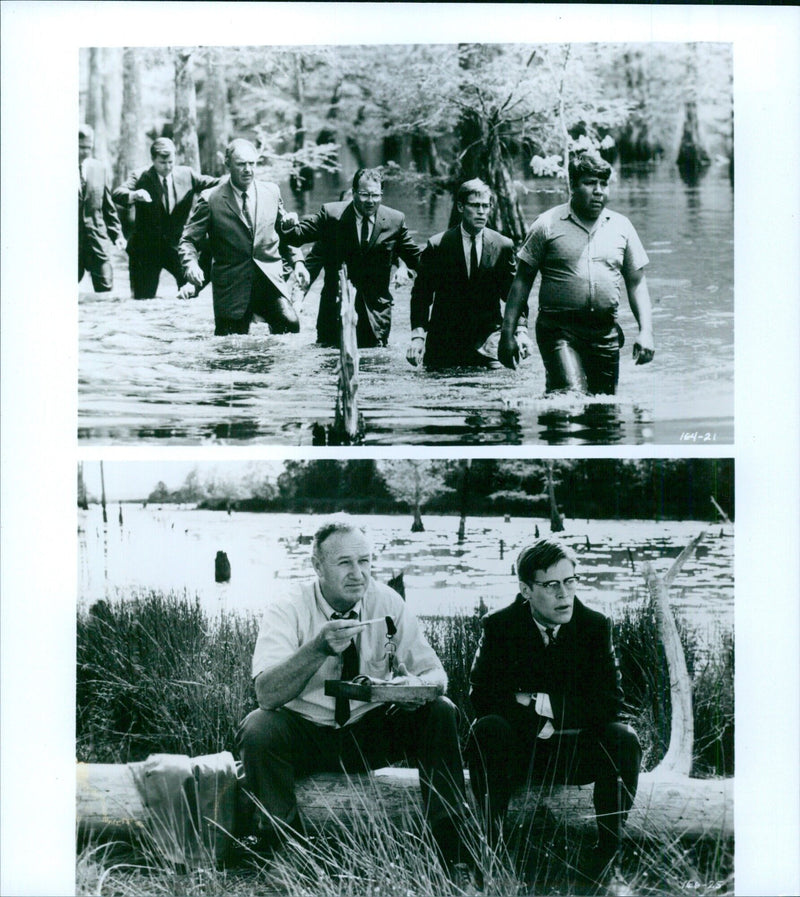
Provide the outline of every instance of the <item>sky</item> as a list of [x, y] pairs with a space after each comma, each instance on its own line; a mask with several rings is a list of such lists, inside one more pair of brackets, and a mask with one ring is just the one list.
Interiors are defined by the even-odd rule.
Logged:
[[[197, 468], [202, 482], [212, 473], [219, 477], [238, 479], [255, 465], [267, 475], [275, 477], [283, 470], [283, 464], [279, 462], [264, 461], [248, 462], [235, 460], [210, 463], [184, 460], [160, 461], [103, 461], [103, 470], [107, 503], [146, 498], [161, 480], [171, 490], [178, 488], [191, 470]], [[101, 493], [100, 461], [84, 461], [84, 479], [90, 495], [99, 500]]]

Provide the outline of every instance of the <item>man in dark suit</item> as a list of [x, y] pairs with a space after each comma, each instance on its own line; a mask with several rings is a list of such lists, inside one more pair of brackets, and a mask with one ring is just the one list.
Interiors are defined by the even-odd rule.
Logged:
[[186, 283], [177, 250], [179, 240], [196, 198], [201, 192], [218, 184], [219, 178], [197, 174], [188, 166], [175, 165], [175, 145], [169, 138], [157, 138], [150, 148], [152, 163], [150, 167], [131, 172], [124, 184], [116, 188], [113, 194], [115, 202], [125, 206], [135, 205], [135, 217], [132, 234], [128, 242], [130, 284], [134, 299], [152, 298], [156, 295], [161, 270], [165, 269], [173, 275], [180, 288]]
[[358, 316], [357, 341], [362, 348], [387, 345], [391, 324], [392, 295], [389, 288], [392, 266], [398, 258], [403, 260], [409, 269], [416, 270], [420, 251], [409, 235], [403, 213], [382, 205], [382, 173], [376, 169], [359, 169], [353, 178], [353, 200], [325, 204], [318, 213], [300, 220], [293, 214], [284, 217], [284, 234], [289, 244], [297, 246], [316, 241], [323, 256], [325, 275], [317, 319], [317, 340], [322, 345], [339, 346], [338, 271], [344, 263], [347, 267], [347, 274], [356, 291], [355, 308]]
[[246, 334], [254, 316], [258, 315], [266, 320], [273, 333], [299, 332], [299, 320], [290, 300], [290, 290], [284, 275], [284, 265], [293, 270], [301, 287], [309, 281], [301, 251], [289, 246], [280, 235], [280, 224], [284, 211], [279, 188], [275, 183], [255, 180], [256, 147], [247, 140], [235, 139], [227, 146], [225, 158], [230, 178], [201, 195], [183, 233], [178, 249], [186, 279], [199, 289], [205, 284], [205, 275], [200, 264], [200, 253], [207, 245], [212, 259], [211, 277], [216, 335]]
[[471, 731], [468, 751], [472, 788], [484, 814], [490, 839], [495, 845], [501, 836], [502, 824], [513, 788], [530, 781], [573, 784], [595, 783], [594, 798], [599, 840], [585, 871], [595, 878], [612, 867], [620, 842], [622, 827], [636, 792], [641, 751], [635, 732], [621, 720], [623, 697], [609, 618], [584, 606], [575, 596], [577, 581], [574, 552], [554, 539], [542, 539], [520, 553], [517, 564], [520, 591], [514, 603], [485, 617], [481, 640], [472, 666], [470, 698], [477, 715]]
[[87, 270], [90, 274], [94, 290], [98, 292], [109, 292], [113, 286], [113, 270], [111, 262], [112, 245], [122, 242], [122, 230], [118, 214], [112, 198], [107, 168], [101, 162], [91, 157], [94, 144], [94, 132], [90, 125], [82, 124], [79, 128], [79, 191], [78, 236], [78, 278], [79, 284]]
[[[491, 190], [484, 182], [476, 178], [463, 183], [457, 193], [457, 207], [462, 219], [460, 224], [430, 238], [421, 256], [419, 270], [411, 294], [411, 342], [407, 351], [407, 360], [416, 367], [423, 359], [426, 366], [439, 368], [457, 365], [499, 367], [496, 350], [502, 319], [502, 307], [514, 277], [516, 266], [513, 241], [486, 226], [491, 208]], [[518, 334], [524, 352], [527, 344], [527, 322], [524, 317], [520, 320]]]

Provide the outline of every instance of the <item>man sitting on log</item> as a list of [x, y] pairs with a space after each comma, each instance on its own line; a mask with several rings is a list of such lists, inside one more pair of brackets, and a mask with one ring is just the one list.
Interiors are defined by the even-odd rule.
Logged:
[[[291, 594], [274, 599], [265, 609], [253, 657], [252, 671], [259, 707], [244, 719], [237, 734], [237, 748], [244, 765], [246, 786], [266, 811], [259, 817], [259, 839], [266, 852], [279, 845], [291, 830], [304, 831], [295, 796], [295, 778], [319, 771], [365, 772], [401, 759], [419, 767], [424, 815], [445, 862], [457, 863], [460, 846], [459, 825], [465, 806], [465, 783], [457, 729], [457, 709], [443, 694], [448, 681], [443, 666], [424, 636], [418, 621], [398, 594], [371, 577], [371, 544], [364, 530], [344, 517], [321, 526], [314, 535], [311, 561], [317, 580], [299, 583]], [[352, 680], [360, 674], [376, 679], [391, 679], [393, 686], [433, 686], [433, 697], [418, 698], [410, 704], [377, 704], [326, 695], [325, 680]]]
[[577, 581], [575, 556], [571, 549], [554, 539], [542, 539], [521, 551], [517, 564], [519, 592], [514, 603], [484, 617], [480, 643], [472, 666], [470, 699], [478, 716], [472, 727], [468, 749], [471, 784], [493, 845], [500, 843], [504, 818], [513, 788], [532, 782], [547, 784], [594, 784], [594, 799], [599, 839], [584, 872], [594, 880], [611, 871], [620, 844], [621, 830], [636, 793], [641, 751], [636, 733], [621, 720], [623, 697], [609, 618], [584, 606], [575, 596]]

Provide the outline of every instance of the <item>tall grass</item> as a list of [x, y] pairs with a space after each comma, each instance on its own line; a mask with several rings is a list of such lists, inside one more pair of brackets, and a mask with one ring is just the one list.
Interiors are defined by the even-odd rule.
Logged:
[[[158, 752], [198, 755], [232, 749], [234, 734], [239, 722], [255, 704], [249, 671], [259, 621], [252, 615], [225, 612], [211, 619], [189, 595], [148, 591], [110, 602], [99, 602], [77, 619], [77, 757], [85, 762], [130, 762]], [[630, 718], [643, 744], [645, 770], [654, 767], [666, 750], [670, 723], [669, 680], [662, 651], [658, 643], [654, 611], [647, 603], [628, 604], [615, 625], [615, 637]], [[695, 774], [729, 775], [733, 773], [734, 706], [733, 701], [733, 637], [724, 631], [708, 649], [696, 630], [679, 622], [679, 632], [693, 680], [695, 729]], [[422, 618], [424, 630], [449, 675], [449, 696], [461, 710], [464, 732], [472, 716], [468, 700], [470, 667], [480, 638], [482, 607], [472, 614], [453, 617], [438, 616]]]

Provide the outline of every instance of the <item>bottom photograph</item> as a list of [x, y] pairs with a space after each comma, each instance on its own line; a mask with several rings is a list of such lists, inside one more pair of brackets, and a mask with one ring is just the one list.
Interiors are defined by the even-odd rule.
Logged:
[[83, 461], [77, 470], [76, 894], [353, 895], [734, 894], [734, 459], [682, 459], [191, 461]]

